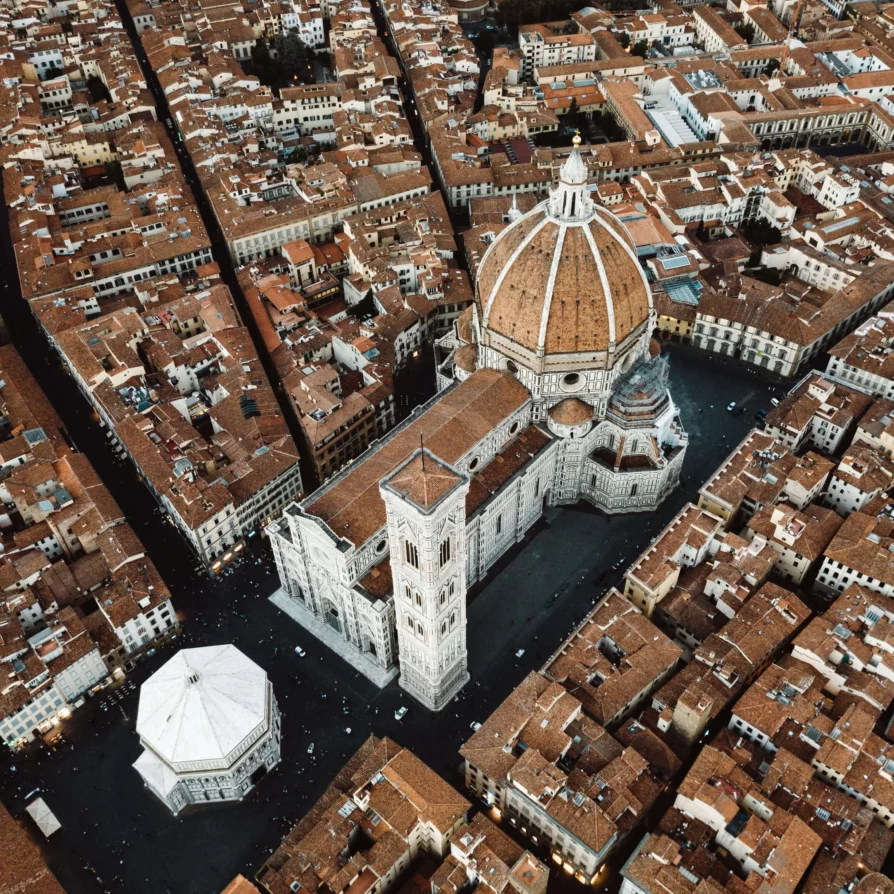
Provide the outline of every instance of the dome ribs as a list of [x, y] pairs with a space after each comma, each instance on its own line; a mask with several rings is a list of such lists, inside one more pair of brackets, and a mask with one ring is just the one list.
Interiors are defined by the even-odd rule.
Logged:
[[606, 350], [609, 342], [608, 316], [602, 283], [584, 228], [580, 226], [569, 226], [566, 231], [563, 255], [567, 257], [558, 266], [554, 285], [550, 317], [546, 328], [545, 349], [547, 353], [581, 350]]
[[516, 257], [511, 269], [500, 284], [493, 301], [489, 322], [490, 328], [507, 336], [531, 350], [536, 350], [539, 334], [544, 300], [547, 293], [552, 260], [559, 234], [559, 227], [548, 222], [531, 240], [520, 254]]
[[649, 288], [623, 224], [602, 207], [584, 221], [554, 219], [548, 212], [547, 203], [543, 203], [503, 231], [485, 255], [479, 270], [478, 299], [486, 329], [510, 339], [533, 354], [584, 353], [603, 352], [622, 342], [649, 319], [651, 305]]

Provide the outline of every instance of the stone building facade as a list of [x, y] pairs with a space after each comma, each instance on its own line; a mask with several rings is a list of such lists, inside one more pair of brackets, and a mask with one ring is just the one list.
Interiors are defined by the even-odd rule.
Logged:
[[656, 321], [650, 288], [624, 224], [589, 196], [586, 165], [575, 147], [550, 197], [526, 214], [519, 213], [491, 244], [479, 268], [475, 302], [437, 345], [439, 394], [349, 466], [268, 528], [283, 589], [274, 598], [292, 616], [382, 686], [401, 672], [401, 686], [431, 709], [440, 710], [468, 679], [465, 638], [465, 592], [520, 540], [549, 505], [570, 505], [584, 499], [607, 514], [654, 510], [678, 483], [688, 439], [667, 388], [668, 368], [650, 337]]

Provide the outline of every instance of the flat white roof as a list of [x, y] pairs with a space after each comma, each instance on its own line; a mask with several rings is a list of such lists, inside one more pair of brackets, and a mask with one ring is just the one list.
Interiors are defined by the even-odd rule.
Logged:
[[267, 719], [267, 676], [265, 671], [231, 644], [182, 650], [165, 664], [141, 687], [136, 730], [144, 743], [171, 765], [204, 761], [220, 761]]

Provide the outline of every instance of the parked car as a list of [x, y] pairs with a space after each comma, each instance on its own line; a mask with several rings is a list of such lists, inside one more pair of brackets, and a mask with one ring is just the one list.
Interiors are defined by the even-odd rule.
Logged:
[[394, 715], [396, 720], [402, 720], [404, 716], [408, 713], [408, 707], [402, 706], [396, 710]]
[[314, 752], [315, 747], [313, 742], [308, 745], [307, 749], [307, 753], [311, 756]]
[[764, 409], [759, 409], [755, 414], [754, 419], [760, 422], [766, 421], [765, 420], [768, 412]]
[[727, 411], [731, 413], [736, 409], [737, 405], [735, 401], [733, 401], [726, 407]]
[[480, 722], [473, 722], [470, 724], [470, 728], [474, 731], [476, 731], [480, 729], [482, 725]]
[[735, 410], [732, 410], [732, 414], [734, 417], [738, 417], [742, 415], [744, 411], [744, 407], [740, 406], [736, 406]]
[[306, 656], [306, 652], [300, 646], [296, 646], [294, 650], [297, 655], [302, 658]]
[[775, 398], [771, 398], [771, 403], [773, 407], [778, 407], [780, 403], [780, 399], [773, 397]]
[[525, 649], [521, 648], [514, 655], [518, 658], [522, 658], [525, 653]]

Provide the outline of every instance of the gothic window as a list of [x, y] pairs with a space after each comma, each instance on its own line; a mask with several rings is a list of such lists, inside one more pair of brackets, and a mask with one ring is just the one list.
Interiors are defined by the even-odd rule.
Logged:
[[636, 496], [638, 489], [638, 484], [634, 482], [631, 486], [630, 496]]
[[451, 559], [451, 542], [449, 536], [441, 543], [440, 550], [440, 567], [443, 567]]
[[414, 627], [414, 623], [411, 617], [407, 616], [406, 619], [406, 624], [408, 628], [412, 631]]
[[496, 524], [495, 526], [496, 534], [500, 534], [502, 530], [502, 515], [498, 515], [496, 519]]
[[447, 630], [447, 625], [446, 621], [442, 623], [441, 628], [441, 635], [446, 634]]
[[534, 492], [534, 496], [537, 497], [539, 496], [540, 488], [540, 481], [538, 477], [535, 481]]
[[443, 590], [440, 592], [439, 603], [442, 607], [446, 602], [446, 592], [447, 591]]
[[418, 550], [415, 544], [408, 540], [404, 540], [405, 554], [405, 559], [408, 564], [415, 568], [419, 568]]
[[422, 605], [422, 599], [421, 594], [417, 592], [415, 595], [415, 599], [416, 605], [421, 607]]
[[454, 595], [455, 589], [455, 585], [454, 581], [450, 581], [448, 591], [450, 596]]
[[452, 612], [450, 616], [450, 624], [451, 628], [455, 623], [456, 617], [456, 613]]

